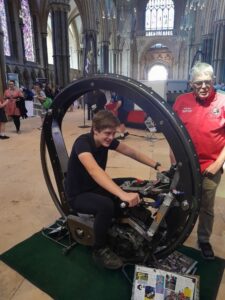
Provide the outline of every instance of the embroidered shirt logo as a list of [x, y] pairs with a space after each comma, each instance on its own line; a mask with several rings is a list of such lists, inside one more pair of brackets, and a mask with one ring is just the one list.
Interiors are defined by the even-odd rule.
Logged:
[[192, 112], [192, 108], [190, 107], [183, 107], [182, 110], [183, 113], [188, 113]]
[[213, 107], [212, 114], [216, 116], [220, 114], [220, 109], [216, 107], [214, 109]]

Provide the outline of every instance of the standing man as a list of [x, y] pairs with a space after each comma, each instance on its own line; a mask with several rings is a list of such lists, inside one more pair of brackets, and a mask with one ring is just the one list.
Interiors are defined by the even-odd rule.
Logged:
[[[217, 188], [220, 182], [223, 164], [225, 160], [225, 94], [220, 93], [213, 88], [214, 72], [212, 66], [206, 63], [198, 62], [193, 67], [190, 74], [190, 84], [192, 88], [192, 92], [178, 96], [173, 108], [183, 122], [191, 137], [199, 160], [202, 176], [202, 193], [198, 227], [197, 231], [198, 239], [198, 244], [204, 258], [208, 260], [214, 259], [214, 253], [209, 241], [212, 232], [214, 219], [214, 203]], [[174, 160], [173, 155], [171, 160]]]

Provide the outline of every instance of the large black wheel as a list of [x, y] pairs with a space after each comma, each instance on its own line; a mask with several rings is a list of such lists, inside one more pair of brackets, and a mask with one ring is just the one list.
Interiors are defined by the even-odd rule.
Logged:
[[[163, 99], [151, 89], [140, 83], [129, 78], [117, 75], [101, 75], [97, 74], [90, 77], [81, 78], [68, 86], [59, 94], [58, 94], [45, 118], [41, 138], [41, 159], [44, 175], [49, 191], [54, 202], [62, 216], [66, 216], [71, 212], [65, 197], [64, 186], [64, 180], [67, 169], [68, 156], [61, 130], [62, 121], [68, 109], [73, 102], [82, 95], [95, 89], [99, 89], [115, 91], [122, 96], [130, 99], [136, 104], [152, 118], [157, 128], [163, 133], [169, 144], [175, 156], [176, 160], [180, 165], [180, 179], [178, 184], [179, 190], [183, 191], [185, 195], [185, 199], [188, 203], [185, 209], [179, 207], [170, 211], [167, 216], [167, 222], [170, 228], [165, 233], [161, 232], [160, 238], [156, 236], [153, 240], [154, 245], [160, 239], [156, 253], [158, 258], [167, 255], [184, 242], [191, 232], [195, 224], [198, 214], [199, 208], [201, 184], [199, 166], [196, 155], [190, 137], [181, 122], [164, 99]], [[48, 168], [46, 154], [47, 148], [52, 166], [58, 191], [56, 192], [51, 181]]]

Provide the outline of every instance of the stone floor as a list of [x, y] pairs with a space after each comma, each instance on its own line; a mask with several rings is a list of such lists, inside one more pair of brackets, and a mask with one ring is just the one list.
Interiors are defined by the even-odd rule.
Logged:
[[[27, 238], [45, 226], [54, 222], [55, 219], [60, 216], [52, 201], [49, 194], [43, 177], [40, 160], [39, 146], [40, 140], [40, 130], [36, 129], [40, 126], [41, 120], [37, 117], [22, 120], [21, 130], [21, 134], [16, 134], [13, 124], [10, 121], [7, 125], [7, 133], [11, 138], [7, 140], [0, 140], [0, 163], [1, 167], [0, 194], [0, 209], [1, 213], [0, 224], [0, 254]], [[46, 300], [51, 298], [3, 263], [0, 261], [0, 300], [31, 300]], [[168, 144], [161, 134], [155, 134], [156, 140], [147, 138], [144, 130], [129, 129], [131, 134], [124, 142], [128, 144], [137, 146], [149, 155], [154, 159], [161, 162], [167, 167], [169, 166], [168, 149]], [[225, 184], [225, 177], [223, 177], [217, 195], [215, 210], [216, 214], [215, 223], [212, 239], [216, 255], [225, 259], [225, 199], [224, 194]], [[132, 170], [135, 170], [135, 176], [141, 178], [154, 178], [155, 174], [154, 170], [148, 168], [121, 156], [116, 153], [111, 153], [109, 161], [107, 171], [111, 176], [129, 176]], [[83, 110], [75, 110], [77, 111], [67, 113], [64, 120], [62, 129], [68, 151], [69, 153], [75, 137], [81, 133], [89, 131], [90, 128], [83, 129], [78, 126], [83, 125]], [[196, 247], [196, 227], [185, 243], [188, 246]], [[223, 300], [225, 293], [225, 276], [223, 276], [217, 300]]]

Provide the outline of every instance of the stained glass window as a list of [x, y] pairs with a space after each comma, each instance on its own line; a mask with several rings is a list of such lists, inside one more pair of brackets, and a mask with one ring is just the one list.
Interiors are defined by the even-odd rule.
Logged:
[[33, 34], [31, 18], [29, 5], [28, 0], [21, 0], [21, 6], [20, 17], [22, 18], [23, 22], [23, 35], [25, 55], [26, 60], [34, 62], [35, 60], [34, 49], [33, 38]]
[[0, 0], [0, 16], [1, 26], [3, 31], [4, 37], [4, 53], [6, 56], [10, 56], [11, 55], [9, 43], [8, 31], [7, 24], [7, 20], [6, 16], [5, 5], [4, 0]]
[[172, 0], [149, 0], [146, 7], [145, 24], [146, 35], [171, 35], [173, 34], [174, 22], [174, 4]]

